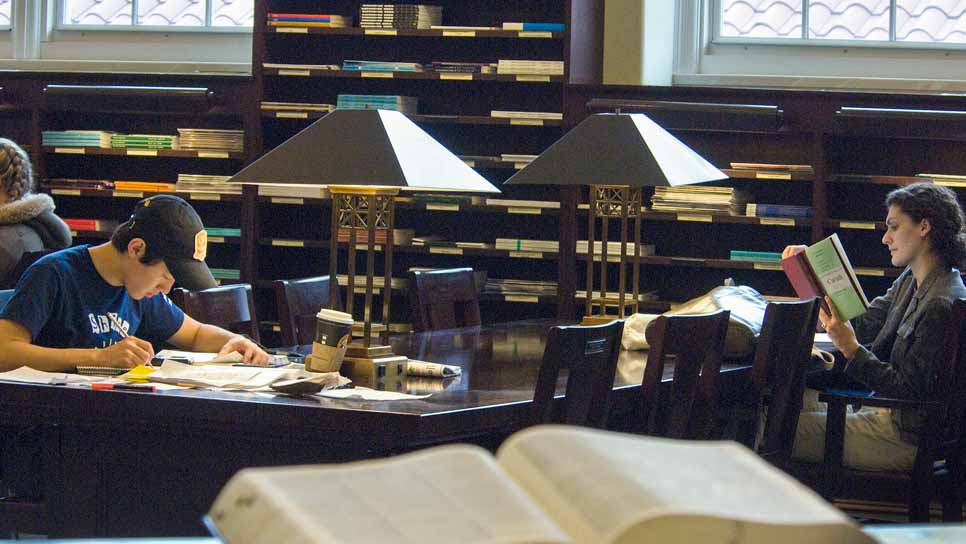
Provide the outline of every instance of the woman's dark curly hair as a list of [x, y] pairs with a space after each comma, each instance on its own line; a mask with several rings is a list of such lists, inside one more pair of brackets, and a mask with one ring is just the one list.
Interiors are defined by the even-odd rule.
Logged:
[[887, 196], [885, 202], [886, 206], [896, 206], [917, 222], [927, 218], [931, 226], [929, 236], [934, 250], [947, 266], [960, 268], [966, 260], [966, 234], [964, 230], [966, 219], [955, 192], [946, 187], [930, 183], [916, 183], [891, 191]]

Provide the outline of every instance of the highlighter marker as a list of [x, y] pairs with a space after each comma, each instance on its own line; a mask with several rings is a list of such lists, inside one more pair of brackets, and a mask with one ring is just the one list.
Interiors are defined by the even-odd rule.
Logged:
[[153, 385], [145, 384], [133, 384], [121, 383], [117, 384], [109, 383], [92, 383], [91, 388], [95, 390], [126, 390], [150, 392], [155, 392], [157, 388]]

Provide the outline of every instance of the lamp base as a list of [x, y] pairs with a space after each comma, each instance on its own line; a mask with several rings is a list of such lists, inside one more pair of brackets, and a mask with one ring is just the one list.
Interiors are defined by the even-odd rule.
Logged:
[[367, 347], [353, 342], [347, 349], [341, 369], [341, 373], [351, 379], [354, 384], [381, 390], [386, 389], [395, 390], [395, 387], [387, 388], [385, 384], [397, 382], [406, 376], [408, 367], [408, 357], [393, 354], [391, 346], [371, 346]]

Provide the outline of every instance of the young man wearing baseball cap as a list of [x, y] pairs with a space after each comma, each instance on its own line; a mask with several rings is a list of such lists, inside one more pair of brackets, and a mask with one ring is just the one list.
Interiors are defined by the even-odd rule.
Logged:
[[212, 325], [200, 323], [186, 314], [165, 296], [174, 283], [196, 286], [215, 285], [205, 262], [207, 234], [197, 213], [186, 201], [172, 195], [158, 195], [140, 201], [129, 219], [115, 230], [109, 242], [95, 246], [76, 246], [45, 256], [28, 268], [18, 283], [14, 295], [0, 313], [0, 372], [24, 365], [43, 371], [69, 371], [80, 365], [130, 367], [150, 361], [154, 354], [152, 344], [169, 343], [186, 350], [219, 353], [240, 352], [247, 363], [266, 364], [269, 356], [249, 339]]

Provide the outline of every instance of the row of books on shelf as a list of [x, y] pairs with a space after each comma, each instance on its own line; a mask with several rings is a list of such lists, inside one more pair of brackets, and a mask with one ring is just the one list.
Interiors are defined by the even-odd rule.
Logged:
[[564, 72], [564, 62], [552, 60], [523, 60], [501, 59], [496, 62], [477, 62], [433, 61], [428, 64], [411, 62], [364, 60], [344, 60], [342, 64], [302, 64], [280, 63], [264, 63], [263, 67], [268, 69], [289, 70], [338, 70], [362, 72], [417, 72], [470, 73], [512, 75], [535, 75], [562, 76]]
[[[359, 26], [363, 28], [408, 29], [441, 29], [543, 31], [563, 31], [565, 27], [564, 23], [534, 22], [504, 22], [499, 26], [442, 26], [443, 7], [434, 5], [406, 4], [361, 4], [359, 11]], [[308, 13], [283, 13], [269, 12], [267, 16], [267, 25], [279, 27], [306, 27], [339, 28], [352, 27], [353, 15]]]
[[205, 192], [225, 194], [240, 194], [242, 190], [242, 185], [225, 183], [231, 176], [225, 176], [198, 174], [183, 174], [178, 174], [177, 183], [124, 180], [108, 180], [65, 178], [52, 178], [44, 180], [41, 184], [42, 188], [47, 190], [56, 189], [79, 190], [83, 189], [92, 190], [109, 190], [143, 192]]
[[42, 131], [42, 145], [54, 147], [80, 147], [187, 150], [210, 150], [236, 152], [241, 152], [244, 147], [244, 130], [207, 129], [177, 128], [179, 135], [157, 134], [123, 134], [111, 131], [87, 130]]

